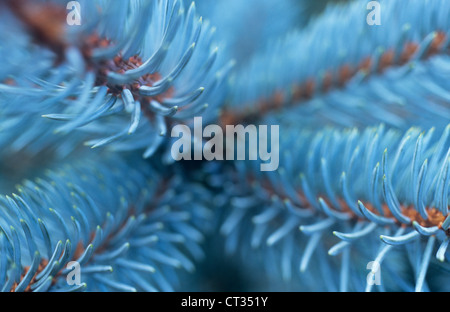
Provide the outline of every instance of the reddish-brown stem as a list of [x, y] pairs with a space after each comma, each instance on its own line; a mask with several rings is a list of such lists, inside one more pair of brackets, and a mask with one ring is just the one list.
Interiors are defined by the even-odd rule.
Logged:
[[[370, 56], [361, 61], [358, 65], [345, 64], [335, 71], [331, 69], [324, 74], [322, 82], [322, 88], [318, 90], [314, 79], [308, 79], [299, 83], [293, 83], [291, 96], [288, 97], [284, 90], [276, 90], [271, 97], [267, 98], [261, 99], [255, 103], [249, 103], [242, 105], [246, 108], [243, 110], [229, 108], [224, 110], [221, 117], [221, 123], [225, 125], [246, 124], [254, 122], [261, 119], [261, 117], [271, 112], [294, 105], [300, 105], [307, 100], [312, 98], [315, 92], [320, 91], [326, 93], [333, 89], [345, 87], [349, 80], [356, 75], [360, 71], [368, 73], [371, 68], [374, 61]], [[391, 49], [384, 52], [381, 56], [375, 73], [381, 74], [387, 69], [394, 66], [400, 66], [405, 64], [411, 60], [420, 45], [414, 42], [410, 42], [405, 44], [401, 53], [396, 62], [395, 57], [395, 51]], [[424, 57], [427, 58], [439, 53], [441, 45], [446, 41], [447, 37], [444, 32], [438, 32]]]

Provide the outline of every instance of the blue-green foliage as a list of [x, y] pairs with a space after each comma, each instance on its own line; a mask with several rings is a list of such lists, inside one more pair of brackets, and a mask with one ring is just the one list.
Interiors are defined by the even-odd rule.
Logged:
[[[331, 285], [327, 285], [327, 276], [322, 277], [324, 282], [313, 286], [314, 275], [308, 277], [311, 258], [326, 253], [334, 257], [342, 254], [341, 270], [355, 270], [354, 277], [341, 271], [337, 279], [336, 290], [363, 290], [367, 273], [365, 269], [366, 264], [377, 259], [381, 264], [392, 245], [404, 245], [408, 248], [411, 243], [425, 241], [440, 247], [439, 249], [427, 249], [426, 262], [414, 257], [405, 267], [412, 266], [414, 272], [412, 284], [404, 288], [421, 290], [428, 289], [419, 278], [419, 272], [426, 270], [430, 255], [443, 262], [448, 242], [446, 234], [436, 226], [423, 227], [403, 214], [400, 207], [411, 206], [426, 220], [430, 217], [424, 207], [436, 207], [445, 217], [448, 213], [448, 206], [450, 151], [450, 125], [443, 131], [430, 130], [422, 133], [417, 127], [404, 132], [384, 127], [366, 128], [362, 133], [355, 128], [341, 131], [326, 129], [316, 132], [302, 129], [295, 125], [282, 125], [280, 144], [281, 157], [278, 172], [260, 173], [258, 161], [236, 164], [237, 172], [233, 175], [235, 186], [227, 185], [223, 190], [231, 199], [224, 207], [228, 212], [221, 226], [221, 232], [226, 238], [226, 251], [234, 253], [238, 250], [247, 259], [256, 250], [273, 253], [276, 260], [267, 263], [269, 272], [279, 270], [284, 280], [289, 280], [301, 274], [299, 287], [318, 290], [332, 287], [334, 277], [329, 277]], [[400, 281], [386, 283], [382, 284], [391, 290], [399, 289]], [[329, 266], [328, 271], [332, 272], [335, 260], [324, 260], [332, 262], [323, 264]], [[382, 265], [383, 270], [394, 270], [395, 264]], [[449, 218], [443, 222], [442, 229], [447, 230]], [[366, 208], [367, 203], [374, 208], [370, 211]], [[382, 207], [385, 202], [390, 214]], [[299, 258], [292, 262], [294, 254]], [[414, 287], [414, 275], [418, 281]], [[410, 282], [402, 281], [406, 286]], [[420, 244], [416, 248], [424, 248]]]
[[[140, 158], [122, 159], [115, 157], [105, 156], [81, 161], [76, 160], [47, 172], [44, 178], [24, 181], [15, 194], [1, 197], [0, 239], [2, 243], [0, 284], [3, 291], [9, 291], [16, 282], [15, 291], [25, 291], [33, 277], [37, 273], [30, 288], [34, 291], [77, 291], [81, 290], [96, 291], [172, 291], [176, 269], [194, 270], [193, 260], [200, 260], [204, 255], [199, 245], [204, 238], [202, 231], [207, 230], [213, 214], [206, 205], [210, 199], [210, 193], [203, 187], [194, 183], [186, 185], [181, 176], [174, 173], [165, 176]], [[81, 285], [67, 286], [66, 277], [71, 268], [70, 263], [73, 259], [79, 263], [82, 274]], [[21, 277], [25, 264], [30, 266], [25, 276]], [[45, 269], [38, 271], [39, 266], [45, 258]], [[193, 196], [201, 199], [193, 203]]]
[[[0, 2], [0, 195], [0, 250], [0, 291], [126, 291], [221, 290], [232, 280], [243, 282], [230, 290], [374, 291], [448, 291], [448, 266], [450, 174], [450, 3], [446, 0], [380, 1], [382, 25], [369, 26], [366, 22], [368, 0], [345, 1], [201, 0], [196, 4], [183, 0], [94, 1], [80, 0], [82, 25], [69, 27], [65, 22], [65, 1], [23, 1], [21, 7], [8, 0]], [[208, 162], [187, 161], [173, 164], [170, 158], [171, 126], [181, 123], [192, 127], [193, 116], [203, 116], [204, 124], [223, 122], [223, 112], [237, 122], [280, 126], [280, 163], [277, 171], [260, 172], [260, 161]], [[38, 34], [28, 7], [62, 10], [61, 33], [47, 39]], [[73, 260], [81, 267], [81, 284], [72, 285], [66, 281]], [[381, 285], [371, 285], [366, 278], [376, 277], [366, 265], [373, 260], [381, 266]], [[233, 270], [233, 274], [219, 274], [221, 264]], [[343, 79], [342, 68], [350, 69]]]
[[[81, 1], [80, 5], [87, 14], [83, 18], [90, 22], [83, 24], [75, 31], [70, 28], [64, 42], [67, 46], [61, 64], [55, 65], [56, 56], [32, 44], [32, 38], [26, 34], [13, 35], [12, 31], [19, 27], [17, 20], [1, 28], [0, 37], [5, 49], [12, 45], [13, 50], [1, 53], [8, 56], [8, 65], [0, 71], [0, 79], [14, 79], [14, 85], [1, 85], [1, 102], [4, 121], [1, 141], [2, 151], [9, 150], [15, 151], [26, 148], [34, 152], [49, 148], [57, 149], [58, 153], [66, 156], [82, 143], [92, 147], [98, 147], [112, 143], [111, 148], [115, 150], [142, 150], [147, 158], [160, 146], [167, 131], [167, 119], [182, 121], [202, 112], [209, 106], [208, 114], [217, 114], [217, 106], [220, 101], [227, 67], [217, 61], [217, 53], [211, 28], [196, 13], [195, 4], [185, 9], [180, 1], [149, 1], [125, 2], [112, 6], [105, 2]], [[111, 59], [120, 54], [124, 61], [136, 55], [142, 59], [142, 65], [121, 73], [111, 70], [102, 77], [106, 83], [98, 84], [98, 69], [109, 69]], [[86, 47], [82, 37], [96, 36], [110, 40], [112, 44], [106, 48], [98, 47]], [[159, 75], [150, 79], [151, 87], [142, 82], [137, 90], [131, 90], [131, 85], [146, 75], [155, 74]], [[115, 93], [107, 91], [114, 85], [121, 89]], [[152, 119], [144, 118], [145, 113], [155, 115]], [[172, 87], [175, 91], [169, 96], [164, 96]], [[10, 20], [12, 14], [7, 11], [3, 13]], [[69, 132], [72, 139], [68, 142], [66, 136]], [[26, 127], [27, 131], [16, 132]], [[91, 54], [87, 57], [83, 56], [87, 52]], [[31, 72], [22, 69], [32, 68]]]

